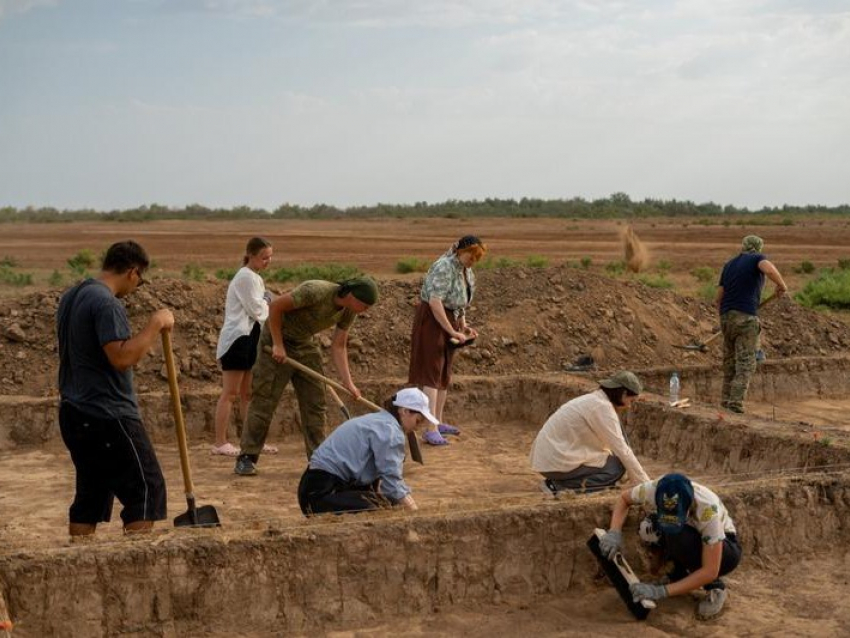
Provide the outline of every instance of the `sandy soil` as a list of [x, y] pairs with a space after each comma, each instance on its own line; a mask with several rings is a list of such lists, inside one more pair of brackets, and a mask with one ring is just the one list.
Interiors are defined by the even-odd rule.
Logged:
[[820, 432], [823, 436], [827, 436], [830, 430], [850, 431], [850, 399], [833, 399], [829, 400], [819, 399], [809, 399], [795, 402], [780, 401], [770, 404], [754, 402], [748, 402], [747, 410], [752, 414], [763, 418], [812, 426], [813, 432]]
[[[624, 256], [621, 232], [628, 224], [622, 220], [597, 220], [492, 218], [484, 219], [398, 219], [225, 221], [172, 221], [136, 223], [4, 224], [0, 242], [0, 255], [13, 257], [23, 270], [65, 269], [67, 259], [85, 247], [98, 253], [114, 241], [132, 237], [144, 244], [161, 269], [178, 271], [188, 262], [211, 268], [237, 265], [245, 241], [252, 235], [266, 235], [275, 245], [274, 264], [349, 262], [376, 274], [391, 274], [402, 256], [415, 256], [432, 260], [460, 236], [471, 232], [480, 235], [488, 245], [493, 258], [544, 255], [556, 263], [590, 257], [596, 268]], [[795, 279], [791, 268], [806, 259], [818, 266], [835, 264], [837, 259], [850, 257], [850, 223], [841, 218], [796, 221], [792, 226], [723, 225], [701, 226], [693, 220], [645, 219], [630, 223], [649, 252], [651, 266], [662, 259], [670, 262], [672, 273], [687, 273], [696, 266], [719, 266], [734, 253], [744, 235], [756, 233], [766, 239], [766, 252], [790, 278]]]
[[[544, 503], [550, 499], [539, 489], [540, 477], [529, 468], [528, 453], [539, 426], [516, 423], [473, 423], [464, 424], [462, 436], [452, 437], [450, 446], [433, 448], [423, 444], [424, 466], [408, 461], [405, 467], [405, 476], [424, 512], [498, 508], [506, 503], [535, 502]], [[233, 473], [234, 459], [209, 454], [210, 442], [193, 442], [190, 451], [196, 499], [199, 505], [213, 505], [217, 510], [226, 533], [265, 528], [269, 521], [295, 525], [305, 524], [296, 499], [298, 481], [306, 465], [302, 438], [288, 435], [281, 441], [268, 441], [279, 447], [279, 453], [262, 455], [259, 473], [256, 477], [240, 477]], [[67, 510], [74, 493], [74, 471], [66, 450], [58, 443], [45, 448], [0, 454], [0, 472], [4, 488], [0, 494], [0, 509], [5, 513], [0, 525], [0, 544], [7, 549], [61, 546], [66, 543]], [[160, 445], [156, 448], [169, 490], [168, 508], [170, 519], [187, 510], [176, 446]], [[96, 542], [115, 542], [121, 540], [120, 505], [116, 504], [111, 523], [101, 525]], [[687, 468], [651, 459], [641, 459], [650, 475]]]

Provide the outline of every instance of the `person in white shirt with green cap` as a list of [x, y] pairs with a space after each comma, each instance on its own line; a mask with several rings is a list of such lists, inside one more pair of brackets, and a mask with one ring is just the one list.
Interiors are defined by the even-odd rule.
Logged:
[[630, 371], [621, 371], [599, 382], [600, 387], [595, 391], [575, 398], [562, 405], [546, 422], [534, 441], [530, 457], [532, 468], [545, 477], [540, 489], [553, 495], [563, 490], [569, 490], [590, 493], [614, 486], [627, 472], [632, 483], [648, 481], [649, 477], [636, 457], [629, 444], [618, 413], [624, 413], [642, 391], [641, 381]]

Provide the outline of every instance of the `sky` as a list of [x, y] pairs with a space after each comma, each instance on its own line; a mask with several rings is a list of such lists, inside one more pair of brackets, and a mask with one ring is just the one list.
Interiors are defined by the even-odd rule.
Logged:
[[634, 199], [676, 199], [751, 207], [815, 204], [834, 205], [850, 203], [850, 0], [0, 0], [0, 206], [115, 209], [147, 205], [275, 208], [282, 204], [345, 206], [488, 198], [602, 198], [621, 191]]

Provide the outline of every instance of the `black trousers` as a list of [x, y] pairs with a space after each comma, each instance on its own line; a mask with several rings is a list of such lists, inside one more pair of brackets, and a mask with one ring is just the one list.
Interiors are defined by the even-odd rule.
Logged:
[[[661, 534], [661, 546], [664, 553], [664, 557], [674, 563], [674, 570], [671, 575], [671, 580], [676, 581], [701, 568], [703, 545], [700, 533], [690, 525], [685, 525], [682, 531], [678, 534]], [[738, 565], [742, 557], [742, 549], [735, 534], [727, 534], [723, 543], [723, 547], [720, 571], [717, 580], [704, 586], [705, 590], [718, 589], [725, 589], [725, 585], [720, 577], [732, 572]]]
[[299, 484], [298, 493], [298, 499], [300, 507], [305, 516], [322, 513], [353, 513], [370, 510], [378, 509], [380, 503], [385, 500], [378, 492], [379, 480], [369, 485], [364, 485], [347, 482], [333, 474], [322, 470], [308, 468], [303, 474]]
[[609, 455], [604, 466], [599, 468], [582, 465], [570, 472], [541, 472], [543, 476], [551, 481], [556, 490], [573, 490], [585, 493], [593, 493], [615, 485], [618, 480], [625, 474], [625, 468], [620, 460], [615, 455]]

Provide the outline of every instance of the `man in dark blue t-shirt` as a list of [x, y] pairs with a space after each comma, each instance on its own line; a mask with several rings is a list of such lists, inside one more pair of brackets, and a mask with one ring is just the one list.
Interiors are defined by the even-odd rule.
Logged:
[[741, 253], [726, 263], [722, 271], [715, 302], [719, 310], [724, 343], [722, 406], [732, 412], [743, 413], [743, 406], [750, 380], [756, 366], [756, 354], [759, 342], [760, 324], [757, 314], [762, 290], [766, 276], [776, 284], [775, 296], [779, 297], [785, 294], [787, 287], [777, 268], [762, 253], [763, 239], [751, 234], [743, 239]]
[[62, 295], [57, 312], [57, 331], [60, 359], [58, 382], [61, 400], [59, 417], [61, 433], [76, 469], [76, 495], [69, 512], [69, 534], [74, 536], [94, 533], [97, 523], [110, 520], [114, 495], [123, 504], [121, 515], [125, 531], [144, 531], [166, 516], [166, 493], [164, 479], [153, 448], [142, 423], [133, 386], [132, 368], [153, 346], [160, 332], [173, 329], [173, 314], [167, 309], [156, 310], [139, 334], [133, 336], [123, 304], [119, 300], [144, 284], [143, 274], [150, 262], [143, 248], [133, 240], [112, 244], [105, 255], [100, 276], [77, 284]]

